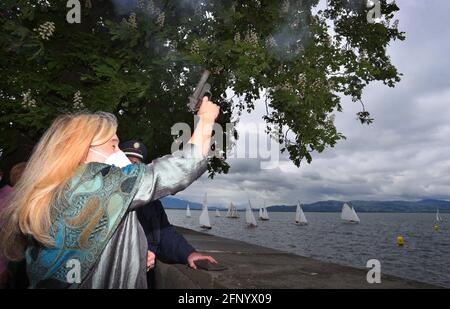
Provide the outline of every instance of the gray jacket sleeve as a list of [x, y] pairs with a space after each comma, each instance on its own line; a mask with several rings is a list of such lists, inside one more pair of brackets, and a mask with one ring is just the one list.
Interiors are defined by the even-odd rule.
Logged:
[[130, 210], [142, 206], [151, 201], [156, 200], [165, 196], [173, 194], [183, 190], [202, 175], [207, 169], [207, 160], [200, 152], [199, 147], [193, 144], [186, 144], [183, 150], [177, 152], [172, 155], [167, 155], [154, 160], [151, 164], [146, 165], [145, 171], [139, 189], [130, 206]]

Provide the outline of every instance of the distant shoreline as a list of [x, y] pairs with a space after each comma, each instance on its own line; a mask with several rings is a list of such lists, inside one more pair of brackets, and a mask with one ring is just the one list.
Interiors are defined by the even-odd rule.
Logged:
[[[436, 213], [438, 209], [440, 213], [450, 213], [450, 201], [430, 199], [424, 199], [417, 201], [350, 201], [346, 202], [354, 207], [357, 213]], [[334, 213], [339, 213], [342, 209], [343, 201], [337, 201], [332, 200], [328, 201], [321, 201], [309, 204], [302, 204], [303, 212]], [[202, 210], [202, 204], [185, 200], [170, 197], [166, 197], [161, 200], [166, 209], [186, 209], [188, 203], [191, 210]], [[268, 212], [296, 212], [296, 205], [271, 205], [267, 207]], [[221, 211], [226, 211], [227, 206], [223, 205], [208, 205], [211, 210], [219, 209]], [[252, 204], [254, 210], [258, 210], [262, 203], [256, 198]], [[245, 211], [246, 204], [237, 204], [238, 211]]]
[[[415, 214], [435, 214], [435, 212], [429, 211], [414, 212], [400, 211], [358, 211], [358, 213], [377, 213], [384, 214], [389, 213], [396, 214], [400, 213]], [[313, 211], [315, 210], [310, 211], [304, 210], [305, 213], [339, 213], [342, 211]], [[288, 210], [290, 211], [286, 211], [270, 210], [268, 208], [268, 212], [275, 213], [295, 213], [295, 209], [294, 211]], [[164, 207], [165, 209], [186, 211], [186, 209], [184, 208], [176, 208]], [[225, 212], [228, 210], [222, 208], [210, 207], [209, 210], [214, 210], [214, 212], [217, 208], [219, 211], [223, 211]], [[440, 211], [440, 214], [445, 214], [450, 213], [450, 211]], [[239, 209], [236, 211], [244, 213], [247, 210], [243, 209]], [[201, 211], [201, 209], [192, 209], [191, 207], [191, 210], [196, 211]], [[254, 212], [258, 212], [260, 210], [258, 209], [253, 209]]]

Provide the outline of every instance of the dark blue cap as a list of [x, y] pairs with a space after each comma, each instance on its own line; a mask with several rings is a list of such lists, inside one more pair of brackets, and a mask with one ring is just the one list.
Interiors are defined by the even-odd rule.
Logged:
[[126, 154], [124, 155], [135, 157], [140, 159], [144, 162], [146, 161], [148, 153], [146, 146], [144, 145], [142, 141], [136, 140], [129, 140], [127, 141], [122, 142], [119, 144], [119, 148]]

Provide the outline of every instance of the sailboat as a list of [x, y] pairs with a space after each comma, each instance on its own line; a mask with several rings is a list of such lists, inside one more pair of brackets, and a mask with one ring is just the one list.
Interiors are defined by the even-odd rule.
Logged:
[[227, 212], [226, 217], [229, 218], [239, 218], [239, 215], [236, 208], [233, 204], [234, 203], [230, 202], [230, 205]]
[[216, 209], [215, 213], [215, 217], [221, 217], [220, 213], [218, 209]]
[[264, 207], [260, 208], [259, 213], [259, 219], [264, 221], [269, 220], [269, 217], [266, 206], [264, 203]]
[[249, 227], [257, 227], [257, 223], [255, 218], [251, 207], [250, 201], [249, 199], [249, 203], [246, 209], [246, 222]]
[[268, 208], [264, 207], [264, 219], [262, 220], [269, 220], [270, 219], [268, 213], [267, 209]]
[[186, 215], [186, 217], [190, 218], [191, 217], [191, 213], [189, 204], [187, 204]]
[[356, 212], [353, 207], [350, 206], [346, 203], [344, 203], [341, 214], [341, 219], [348, 223], [359, 223], [360, 221], [359, 217], [357, 216]]
[[436, 214], [436, 222], [433, 227], [436, 232], [438, 232], [440, 230], [440, 226], [439, 224], [442, 220], [442, 219], [439, 213], [439, 209], [437, 209]]
[[442, 221], [442, 217], [440, 216], [439, 209], [437, 209], [436, 216], [436, 222], [441, 222]]
[[201, 228], [206, 229], [211, 229], [211, 226], [210, 222], [208, 209], [207, 202], [207, 196], [205, 192], [205, 197], [203, 203], [202, 211], [199, 218], [199, 221]]
[[296, 224], [301, 225], [307, 225], [308, 223], [303, 211], [300, 205], [300, 201], [299, 203], [298, 201], [296, 211], [296, 215], [295, 220]]

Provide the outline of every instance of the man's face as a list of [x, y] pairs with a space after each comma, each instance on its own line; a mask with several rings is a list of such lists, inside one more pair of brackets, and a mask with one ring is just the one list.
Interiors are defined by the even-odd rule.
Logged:
[[142, 160], [139, 158], [132, 156], [127, 156], [130, 161], [134, 164], [142, 163]]

